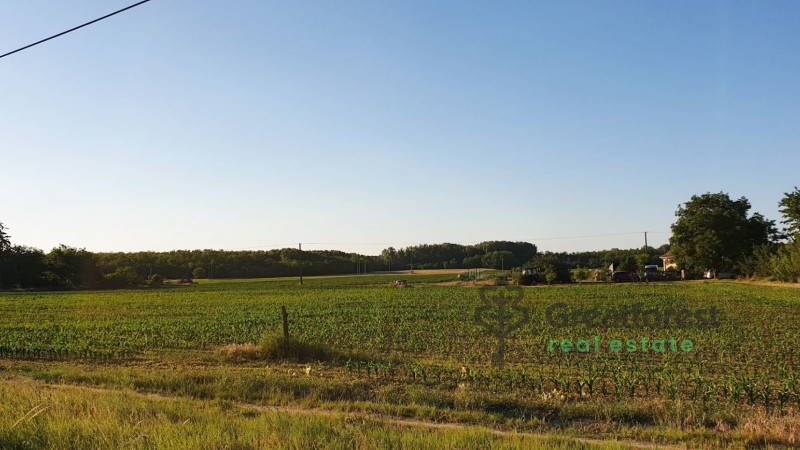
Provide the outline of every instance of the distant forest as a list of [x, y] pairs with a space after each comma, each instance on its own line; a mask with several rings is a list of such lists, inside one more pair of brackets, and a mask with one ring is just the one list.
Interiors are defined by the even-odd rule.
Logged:
[[[588, 267], [593, 268], [606, 267], [612, 263], [621, 268], [635, 265], [638, 257], [641, 263], [643, 249], [566, 253], [538, 253], [536, 245], [526, 242], [488, 241], [473, 245], [462, 245], [449, 243], [413, 246], [397, 249], [390, 247], [374, 256], [330, 250], [299, 251], [293, 248], [262, 251], [182, 250], [163, 252], [95, 253], [62, 245], [46, 253], [41, 250], [21, 245], [7, 245], [0, 261], [0, 282], [2, 287], [72, 289], [122, 288], [147, 284], [160, 284], [165, 279], [219, 278], [258, 278], [298, 276], [302, 265], [303, 274], [308, 276], [416, 269], [461, 269], [478, 268], [509, 269], [535, 263], [539, 259], [556, 262], [562, 268]], [[666, 251], [667, 245], [656, 249], [648, 248], [647, 263], [658, 263], [658, 255]]]

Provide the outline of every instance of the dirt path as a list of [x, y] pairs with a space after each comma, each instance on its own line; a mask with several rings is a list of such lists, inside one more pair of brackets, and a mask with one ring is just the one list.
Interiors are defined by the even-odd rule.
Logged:
[[[369, 419], [394, 425], [410, 427], [421, 427], [438, 430], [475, 430], [487, 432], [499, 436], [509, 436], [542, 438], [551, 437], [563, 437], [553, 434], [498, 430], [490, 427], [449, 422], [434, 422], [372, 413], [343, 411], [295, 406], [273, 405], [264, 405], [242, 402], [233, 402], [241, 408], [280, 413], [313, 415], [319, 417], [340, 417], [344, 415], [364, 419]], [[50, 389], [85, 390], [104, 393], [113, 392], [121, 392], [148, 398], [168, 400], [182, 398], [196, 399], [189, 397], [170, 396], [168, 395], [130, 390], [121, 390], [80, 385], [42, 383], [26, 377], [18, 376], [19, 378], [34, 382]], [[665, 449], [682, 449], [687, 447], [675, 445], [661, 445], [643, 441], [613, 439], [609, 440], [573, 437], [565, 437], [580, 444], [595, 445], [617, 445], [630, 448]]]

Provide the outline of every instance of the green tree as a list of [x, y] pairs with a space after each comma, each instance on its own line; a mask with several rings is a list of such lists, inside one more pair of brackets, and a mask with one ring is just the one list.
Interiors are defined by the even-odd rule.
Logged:
[[153, 274], [148, 277], [147, 281], [147, 285], [151, 287], [159, 287], [163, 286], [164, 282], [163, 278], [161, 275], [157, 274]]
[[572, 275], [572, 281], [580, 283], [588, 279], [590, 275], [588, 268], [583, 268], [579, 266], [571, 271]]
[[516, 265], [514, 254], [510, 251], [493, 251], [486, 254], [482, 257], [482, 262], [484, 266], [496, 269], [510, 269]]
[[720, 272], [732, 271], [739, 261], [751, 252], [754, 246], [766, 244], [778, 237], [774, 221], [768, 220], [758, 213], [748, 216], [751, 205], [745, 197], [732, 201], [727, 193], [714, 193], [708, 193], [698, 196], [692, 196], [691, 200], [680, 206], [676, 212], [677, 220], [672, 226], [672, 236], [670, 240], [670, 250], [679, 266], [695, 272], [710, 269]]
[[45, 256], [45, 269], [44, 277], [50, 284], [63, 287], [76, 288], [98, 288], [103, 280], [103, 273], [98, 267], [95, 255], [83, 249], [72, 248], [61, 244]]
[[388, 247], [382, 251], [381, 256], [381, 260], [390, 271], [393, 261], [396, 262], [397, 254], [396, 250], [392, 247]]
[[644, 278], [644, 266], [647, 265], [648, 257], [646, 253], [641, 253], [635, 256], [635, 261], [637, 274], [640, 278]]
[[206, 272], [204, 268], [202, 267], [196, 267], [192, 272], [192, 276], [193, 278], [198, 279], [206, 278]]
[[[5, 255], [7, 251], [9, 251], [11, 247], [10, 238], [5, 231], [5, 228], [1, 222], [0, 225], [0, 264], [1, 266]], [[2, 279], [0, 275], [0, 288], [2, 288]], [[0, 274], [3, 272], [0, 269]]]
[[571, 273], [570, 268], [563, 263], [559, 261], [557, 254], [546, 252], [538, 255], [526, 264], [526, 265], [536, 269], [539, 276], [544, 278], [547, 283], [550, 284], [556, 281], [566, 283], [571, 282]]
[[135, 269], [129, 266], [126, 266], [118, 269], [112, 273], [104, 275], [103, 286], [109, 288], [124, 288], [135, 287], [141, 282], [141, 278], [137, 273]]
[[800, 233], [800, 191], [796, 186], [793, 191], [789, 193], [785, 193], [784, 196], [779, 203], [780, 208], [779, 210], [785, 219], [780, 222], [788, 227], [785, 230], [795, 236]]

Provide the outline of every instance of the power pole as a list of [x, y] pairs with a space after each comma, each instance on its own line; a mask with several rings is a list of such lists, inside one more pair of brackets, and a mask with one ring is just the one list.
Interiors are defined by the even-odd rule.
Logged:
[[300, 280], [300, 284], [302, 287], [303, 283], [302, 264], [303, 260], [302, 259], [302, 244], [300, 243], [298, 244], [299, 254], [299, 262]]

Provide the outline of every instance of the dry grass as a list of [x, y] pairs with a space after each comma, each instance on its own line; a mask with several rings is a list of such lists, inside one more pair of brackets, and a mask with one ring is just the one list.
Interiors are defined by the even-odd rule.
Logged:
[[242, 344], [228, 344], [217, 349], [216, 355], [220, 360], [230, 362], [238, 362], [264, 360], [275, 361], [289, 361], [302, 363], [316, 361], [331, 361], [339, 359], [341, 355], [324, 345], [306, 342], [290, 337], [286, 339], [282, 335], [272, 334], [264, 334], [258, 344], [249, 342]]
[[216, 354], [219, 358], [225, 361], [248, 361], [262, 359], [263, 355], [262, 349], [257, 345], [253, 343], [245, 343], [243, 344], [232, 344], [226, 345], [217, 349]]
[[747, 439], [749, 445], [783, 445], [796, 446], [800, 445], [800, 414], [794, 410], [784, 414], [776, 411], [769, 413], [763, 411], [743, 417], [737, 426], [739, 433]]

